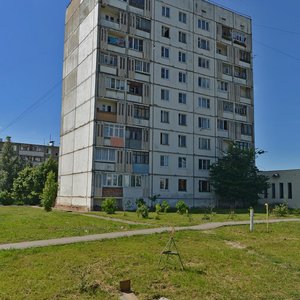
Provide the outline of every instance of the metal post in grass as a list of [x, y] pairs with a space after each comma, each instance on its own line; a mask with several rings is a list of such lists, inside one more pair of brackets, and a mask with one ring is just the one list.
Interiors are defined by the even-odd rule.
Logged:
[[267, 203], [265, 203], [266, 211], [266, 218], [267, 228], [267, 232], [269, 232], [269, 204]]
[[254, 228], [254, 210], [251, 206], [250, 211], [250, 232], [253, 232]]

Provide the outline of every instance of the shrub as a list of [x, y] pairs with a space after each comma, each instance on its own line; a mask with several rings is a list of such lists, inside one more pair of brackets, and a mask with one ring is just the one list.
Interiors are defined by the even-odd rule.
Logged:
[[170, 206], [166, 200], [163, 200], [161, 204], [161, 210], [165, 212], [166, 214], [167, 212], [170, 208]]
[[179, 200], [176, 204], [177, 213], [181, 214], [181, 215], [186, 213], [189, 209], [188, 207], [183, 200]]
[[141, 214], [142, 218], [148, 218], [149, 212], [149, 211], [148, 207], [144, 204], [144, 205], [139, 206], [136, 211], [139, 218]]
[[280, 217], [286, 216], [289, 213], [287, 204], [282, 204], [284, 203], [277, 205], [276, 205], [272, 212], [277, 216]]
[[57, 193], [58, 185], [56, 181], [56, 176], [54, 172], [52, 171], [50, 171], [47, 176], [41, 199], [42, 199], [41, 204], [42, 202], [42, 205], [46, 211], [51, 211], [53, 206], [54, 206]]
[[117, 208], [116, 203], [116, 199], [114, 198], [106, 198], [102, 203], [102, 210], [106, 212], [108, 214], [114, 214]]
[[136, 199], [136, 205], [138, 208], [144, 205], [146, 205], [146, 203], [143, 198], [138, 198], [140, 199]]
[[162, 208], [160, 204], [156, 204], [155, 207], [155, 211], [158, 215], [161, 211], [162, 213]]
[[11, 195], [8, 191], [1, 191], [0, 194], [0, 204], [5, 205], [12, 205], [14, 201]]

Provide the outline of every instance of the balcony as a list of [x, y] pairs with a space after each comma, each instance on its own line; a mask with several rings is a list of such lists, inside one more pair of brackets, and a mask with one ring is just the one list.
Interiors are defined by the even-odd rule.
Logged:
[[149, 172], [149, 164], [133, 164], [133, 173], [140, 174], [148, 174]]
[[116, 123], [117, 121], [117, 113], [112, 112], [98, 111], [97, 110], [96, 116], [96, 120], [99, 121], [103, 121], [112, 122]]
[[130, 139], [126, 139], [125, 143], [126, 147], [126, 148], [138, 150], [142, 150], [142, 140]]

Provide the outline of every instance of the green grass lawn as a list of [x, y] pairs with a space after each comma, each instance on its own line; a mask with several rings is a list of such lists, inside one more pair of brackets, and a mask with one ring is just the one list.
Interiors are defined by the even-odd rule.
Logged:
[[[180, 216], [177, 212], [160, 213], [157, 219], [157, 214], [154, 212], [150, 212], [148, 220], [138, 216], [136, 212], [124, 212], [117, 211], [115, 214], [109, 215], [104, 212], [93, 212], [89, 213], [107, 217], [116, 218], [138, 222], [142, 223], [146, 223], [150, 224], [154, 226], [187, 226], [196, 225], [207, 222], [211, 222], [236, 221], [244, 221], [249, 220], [249, 213], [245, 212], [238, 212], [232, 215], [227, 211], [204, 215], [204, 213], [192, 213], [188, 216], [185, 214]], [[266, 213], [255, 213], [255, 220], [259, 220], [266, 219]], [[300, 217], [300, 214], [291, 214], [286, 216], [292, 218], [296, 217]], [[277, 217], [271, 214], [270, 219]], [[209, 217], [208, 221], [205, 217]]]
[[133, 289], [141, 300], [158, 299], [163, 296], [173, 300], [224, 299], [300, 299], [300, 223], [281, 223], [279, 224], [270, 224], [270, 232], [266, 231], [266, 225], [256, 225], [254, 233], [249, 233], [248, 226], [230, 227], [204, 232], [176, 232], [175, 239], [185, 266], [185, 271], [181, 271], [176, 260], [171, 259], [166, 269], [162, 270], [158, 267], [160, 254], [169, 238], [169, 234], [160, 234], [77, 244], [24, 250], [0, 251], [0, 299], [98, 299], [105, 300], [118, 299], [118, 286], [120, 280], [131, 279]]
[[0, 206], [0, 244], [14, 242], [35, 240], [56, 238], [70, 236], [77, 236], [100, 233], [129, 230], [135, 228], [140, 228], [141, 226], [130, 225], [109, 221], [58, 211], [46, 212], [42, 209], [22, 206], [18, 207], [10, 207]]

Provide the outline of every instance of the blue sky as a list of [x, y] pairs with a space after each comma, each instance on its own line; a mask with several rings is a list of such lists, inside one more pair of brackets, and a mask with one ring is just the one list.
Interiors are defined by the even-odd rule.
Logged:
[[[61, 98], [61, 85], [63, 52], [64, 19], [65, 9], [70, 0], [17, 0], [13, 1], [2, 1], [0, 15], [0, 99], [1, 105], [0, 128], [0, 137], [12, 136], [14, 141], [46, 144], [51, 137], [58, 145], [59, 141]], [[256, 147], [268, 151], [257, 160], [258, 167], [263, 170], [300, 168], [300, 141], [299, 137], [300, 121], [299, 115], [300, 105], [298, 90], [300, 83], [300, 20], [299, 16], [300, 6], [300, 0], [288, 0], [284, 8], [280, 0], [215, 0], [214, 2], [234, 10], [251, 16], [253, 21], [255, 102], [255, 123]], [[37, 104], [31, 107], [37, 100]]]

